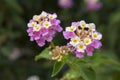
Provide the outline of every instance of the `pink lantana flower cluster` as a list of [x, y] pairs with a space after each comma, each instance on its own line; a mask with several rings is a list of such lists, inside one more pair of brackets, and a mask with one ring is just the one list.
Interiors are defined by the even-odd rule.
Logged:
[[47, 42], [51, 42], [53, 38], [54, 37], [56, 32], [61, 32], [62, 31], [62, 27], [60, 25], [61, 21], [60, 23], [60, 20], [57, 19], [57, 15], [55, 13], [53, 14], [47, 13], [43, 11], [40, 15], [34, 15], [32, 19], [29, 21], [28, 25], [28, 29], [27, 30], [28, 34], [30, 37], [30, 41], [36, 41], [37, 43], [40, 47], [45, 45], [46, 40]]
[[73, 5], [73, 0], [58, 0], [58, 5], [62, 8], [66, 8], [64, 9], [71, 8]]
[[85, 52], [86, 52], [88, 56], [92, 56], [93, 54], [94, 49], [99, 49], [102, 45], [101, 41], [100, 41], [102, 37], [102, 34], [96, 30], [95, 24], [93, 23], [87, 23], [83, 20], [76, 22], [72, 22], [71, 26], [70, 27], [66, 27], [66, 29], [63, 33], [63, 34], [65, 38], [65, 39], [69, 39], [71, 41], [66, 45], [71, 49], [69, 50], [77, 56], [75, 57], [82, 58], [83, 58], [85, 54]]
[[85, 0], [86, 4], [87, 10], [91, 11], [95, 11], [101, 9], [102, 7], [102, 2], [101, 4], [100, 0]]

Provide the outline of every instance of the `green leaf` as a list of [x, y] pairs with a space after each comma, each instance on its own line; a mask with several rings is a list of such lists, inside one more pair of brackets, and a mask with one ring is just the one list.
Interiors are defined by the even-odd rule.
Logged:
[[49, 55], [49, 53], [50, 49], [48, 48], [47, 48], [43, 50], [39, 55], [35, 56], [35, 61], [37, 61], [42, 58], [49, 59], [51, 59], [51, 55]]
[[56, 61], [54, 65], [53, 71], [51, 76], [53, 77], [59, 73], [57, 72], [61, 72], [60, 71], [64, 65], [65, 63], [64, 62], [60, 62]]
[[79, 77], [82, 75], [80, 73], [71, 69], [69, 69], [60, 80], [79, 80]]
[[96, 80], [96, 75], [95, 71], [91, 68], [81, 68], [81, 73], [82, 77], [86, 80]]
[[[104, 49], [104, 51], [96, 53], [93, 54], [95, 54], [91, 59], [91, 63], [92, 65], [95, 69], [100, 67], [106, 66], [108, 66], [115, 65], [111, 67], [113, 68], [115, 67], [119, 70], [120, 70], [119, 67], [120, 65], [116, 56], [115, 57], [115, 53], [111, 51], [105, 51]], [[109, 55], [109, 56], [108, 57], [108, 55]], [[102, 65], [103, 66], [101, 66], [101, 65]]]
[[83, 60], [75, 58], [73, 59], [72, 59], [69, 61], [68, 62], [69, 67], [75, 71], [79, 73], [84, 80], [96, 80], [96, 74], [94, 70], [93, 70], [91, 65], [89, 64], [90, 63]]
[[23, 9], [22, 8], [16, 0], [5, 0], [6, 5], [7, 3], [8, 8], [13, 9], [11, 10], [15, 11], [19, 13], [22, 13], [23, 11]]

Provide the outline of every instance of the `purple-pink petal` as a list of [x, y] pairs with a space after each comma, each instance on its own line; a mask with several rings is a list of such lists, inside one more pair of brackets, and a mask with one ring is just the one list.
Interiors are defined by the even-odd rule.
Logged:
[[76, 55], [76, 57], [81, 58], [85, 57], [84, 56], [84, 53], [80, 52], [77, 52]]
[[35, 40], [36, 40], [40, 39], [40, 35], [41, 37], [40, 32], [34, 32], [34, 36]]
[[46, 28], [41, 28], [40, 31], [40, 35], [41, 33], [43, 37], [45, 35], [48, 34], [48, 29]]
[[74, 38], [75, 34], [74, 32], [65, 31], [64, 30], [63, 35], [65, 38], [66, 39]]
[[45, 40], [49, 41], [48, 42], [52, 41], [53, 38], [52, 35], [48, 34], [44, 36]]
[[28, 22], [32, 23], [30, 22], [36, 22], [32, 19]]
[[80, 22], [72, 22], [72, 26], [79, 26], [80, 24]]
[[55, 19], [51, 19], [50, 21], [52, 25], [59, 25], [60, 24], [60, 20]]
[[54, 28], [50, 28], [49, 27], [48, 32], [50, 35], [54, 35], [55, 33], [55, 32]]
[[99, 49], [102, 45], [102, 43], [98, 40], [93, 40], [91, 46], [95, 47], [93, 48]]
[[33, 28], [28, 28], [27, 31], [28, 33], [33, 32]]
[[28, 36], [33, 36], [34, 34], [33, 33], [29, 33]]
[[30, 41], [34, 41], [34, 37], [30, 37]]
[[45, 40], [42, 36], [39, 40], [36, 40], [36, 41], [40, 47], [44, 46], [45, 44]]
[[86, 51], [88, 56], [92, 56], [93, 54], [94, 49], [93, 46], [89, 45], [86, 47]]
[[59, 32], [60, 32], [64, 29], [59, 25], [56, 25], [55, 27], [54, 25], [54, 29]]

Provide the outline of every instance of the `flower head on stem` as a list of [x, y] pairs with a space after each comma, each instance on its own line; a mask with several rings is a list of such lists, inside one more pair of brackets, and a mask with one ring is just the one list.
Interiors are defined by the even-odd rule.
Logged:
[[83, 20], [76, 22], [72, 22], [72, 25], [70, 27], [66, 27], [66, 29], [63, 33], [64, 38], [66, 39], [70, 39], [70, 43], [69, 41], [68, 46], [70, 48], [71, 52], [75, 54], [77, 58], [78, 57], [80, 58], [84, 57], [85, 52], [85, 50], [88, 56], [92, 56], [94, 49], [95, 48], [97, 49], [101, 47], [102, 45], [103, 44], [99, 41], [102, 39], [102, 34], [96, 30], [95, 24], [93, 23], [87, 23]]
[[52, 55], [52, 60], [54, 60], [61, 61], [63, 56], [63, 55], [67, 55], [70, 50], [67, 46], [62, 46], [58, 47], [60, 46], [55, 46], [55, 47], [51, 52], [50, 50], [49, 54]]
[[29, 36], [30, 36], [30, 40], [32, 41], [36, 41], [36, 42], [40, 47], [44, 46], [46, 41], [49, 42], [51, 42], [53, 38], [54, 37], [56, 32], [61, 32], [62, 31], [62, 27], [60, 25], [60, 20], [57, 19], [57, 14], [53, 13], [55, 14], [52, 14], [48, 13], [44, 11], [39, 15], [34, 15], [32, 19], [30, 21], [29, 20], [28, 27], [27, 31]]

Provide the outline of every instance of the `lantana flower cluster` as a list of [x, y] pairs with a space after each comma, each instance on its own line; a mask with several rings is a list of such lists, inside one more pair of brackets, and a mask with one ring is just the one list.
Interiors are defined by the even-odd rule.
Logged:
[[87, 10], [92, 11], [98, 10], [102, 8], [102, 2], [101, 4], [100, 0], [85, 0], [86, 5], [87, 9]]
[[30, 35], [30, 40], [32, 41], [36, 41], [37, 43], [40, 47], [45, 45], [46, 40], [47, 42], [51, 42], [53, 38], [54, 37], [56, 32], [61, 32], [62, 31], [62, 27], [60, 25], [61, 21], [60, 23], [60, 20], [57, 19], [57, 17], [56, 13], [53, 14], [47, 13], [43, 11], [40, 15], [34, 15], [32, 19], [30, 20], [28, 24], [28, 29], [27, 30], [29, 37]]
[[61, 61], [63, 56], [63, 55], [67, 55], [70, 50], [67, 46], [56, 46], [53, 50], [48, 53], [51, 55], [52, 55], [52, 60], [54, 60]]
[[72, 7], [74, 3], [73, 0], [58, 0], [58, 4], [60, 7], [65, 9], [70, 8]]
[[82, 58], [83, 58], [85, 54], [85, 52], [86, 52], [88, 56], [92, 56], [93, 54], [94, 49], [99, 49], [102, 45], [101, 41], [100, 41], [102, 37], [102, 34], [96, 30], [96, 27], [94, 23], [87, 23], [83, 20], [76, 22], [72, 22], [72, 23], [70, 27], [66, 27], [66, 29], [63, 33], [63, 34], [65, 38], [65, 39], [69, 39], [70, 40], [68, 44], [66, 45], [71, 49], [69, 50], [77, 56], [75, 57]]

